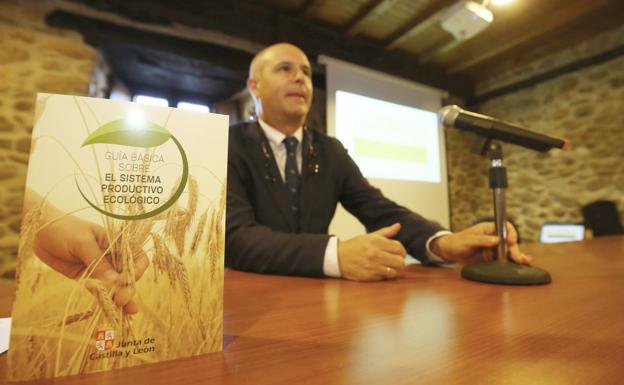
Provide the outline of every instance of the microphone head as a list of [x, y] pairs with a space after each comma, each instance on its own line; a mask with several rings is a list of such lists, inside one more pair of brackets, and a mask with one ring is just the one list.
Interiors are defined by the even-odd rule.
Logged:
[[462, 111], [462, 109], [456, 105], [447, 105], [440, 109], [438, 113], [438, 120], [440, 125], [445, 128], [454, 128], [455, 122], [458, 116]]

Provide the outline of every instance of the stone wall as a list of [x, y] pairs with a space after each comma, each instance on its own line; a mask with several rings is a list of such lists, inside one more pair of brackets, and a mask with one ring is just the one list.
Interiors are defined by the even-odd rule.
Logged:
[[29, 156], [36, 92], [44, 92], [79, 95], [86, 95], [89, 87], [90, 77], [95, 57], [95, 50], [83, 42], [79, 34], [47, 27], [42, 19], [42, 11], [24, 6], [23, 2], [11, 1], [1, 1], [0, 6], [0, 276], [9, 277], [13, 274], [21, 215], [26, 169]]
[[[507, 193], [508, 213], [518, 225], [524, 240], [537, 242], [541, 225], [546, 221], [582, 221], [581, 207], [594, 200], [605, 199], [616, 201], [621, 217], [624, 213], [624, 87], [624, 56], [616, 59], [566, 74], [534, 86], [486, 102], [474, 109], [486, 114], [521, 124], [537, 131], [570, 139], [572, 144], [569, 152], [554, 150], [545, 154], [510, 145], [504, 147], [510, 188]], [[487, 187], [487, 160], [468, 152], [473, 136], [452, 130], [447, 133], [451, 194], [452, 228], [459, 229], [466, 227], [475, 217], [492, 215], [491, 194]], [[553, 67], [569, 61], [569, 57], [580, 49], [574, 48], [541, 61]], [[603, 46], [615, 36], [621, 39], [624, 28], [597, 38], [593, 41]], [[582, 44], [586, 50], [592, 51], [591, 41]], [[509, 75], [517, 80], [519, 70]]]

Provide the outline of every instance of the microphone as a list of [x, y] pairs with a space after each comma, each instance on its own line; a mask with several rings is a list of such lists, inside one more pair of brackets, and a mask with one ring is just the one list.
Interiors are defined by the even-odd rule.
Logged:
[[441, 125], [446, 128], [454, 128], [475, 133], [488, 139], [495, 139], [514, 144], [542, 152], [546, 152], [553, 148], [560, 148], [566, 151], [570, 144], [569, 140], [554, 137], [538, 133], [512, 124], [492, 117], [464, 110], [455, 105], [449, 105], [442, 108], [438, 113], [438, 118]]

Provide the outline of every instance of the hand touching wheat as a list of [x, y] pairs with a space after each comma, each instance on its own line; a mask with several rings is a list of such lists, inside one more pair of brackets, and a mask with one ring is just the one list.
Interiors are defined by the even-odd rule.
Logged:
[[[112, 264], [105, 229], [97, 224], [83, 220], [73, 215], [66, 215], [50, 205], [46, 205], [41, 223], [45, 224], [35, 236], [33, 250], [42, 261], [58, 272], [72, 279], [78, 279], [85, 276], [84, 272], [90, 273], [88, 277], [99, 279], [111, 293], [113, 301], [128, 314], [135, 314], [139, 309], [133, 298], [135, 293], [135, 286], [127, 283], [131, 281], [138, 280], [148, 267], [148, 259], [145, 253], [141, 250], [134, 255], [134, 280], [129, 279], [115, 269]], [[26, 207], [35, 203], [38, 197], [33, 192], [26, 192]]]

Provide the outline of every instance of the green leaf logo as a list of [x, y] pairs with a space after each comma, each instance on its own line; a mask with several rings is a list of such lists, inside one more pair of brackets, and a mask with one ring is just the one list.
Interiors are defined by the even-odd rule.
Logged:
[[147, 121], [133, 122], [126, 120], [117, 120], [105, 124], [89, 135], [83, 143], [81, 147], [92, 144], [100, 143], [105, 144], [114, 144], [145, 148], [150, 147], [156, 147], [164, 143], [173, 136], [167, 130], [160, 126]]
[[147, 121], [136, 123], [125, 120], [117, 120], [108, 123], [100, 127], [88, 136], [81, 147], [94, 144], [114, 144], [135, 147], [139, 147], [146, 148], [159, 146], [171, 139], [179, 150], [182, 160], [183, 171], [180, 183], [172, 197], [161, 206], [153, 210], [137, 215], [123, 215], [109, 212], [99, 207], [88, 199], [79, 187], [77, 179], [75, 179], [76, 186], [80, 194], [91, 207], [103, 214], [113, 218], [125, 220], [136, 220], [145, 219], [157, 215], [171, 207], [179, 198], [185, 189], [188, 179], [188, 162], [187, 157], [179, 141], [169, 132], [163, 127]]

